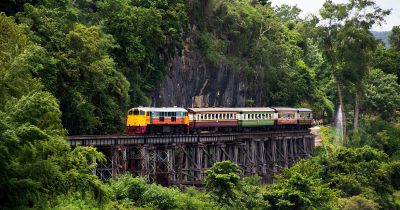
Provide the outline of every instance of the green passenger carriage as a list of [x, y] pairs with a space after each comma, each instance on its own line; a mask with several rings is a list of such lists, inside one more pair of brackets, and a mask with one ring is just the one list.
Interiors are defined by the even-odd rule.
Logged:
[[241, 108], [239, 111], [239, 116], [238, 120], [239, 122], [239, 126], [243, 128], [257, 127], [261, 127], [272, 128], [274, 125], [275, 114], [275, 110], [267, 107], [263, 108]]

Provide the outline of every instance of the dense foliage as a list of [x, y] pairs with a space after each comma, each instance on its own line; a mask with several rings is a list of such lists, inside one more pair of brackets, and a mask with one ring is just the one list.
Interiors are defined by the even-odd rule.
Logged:
[[[0, 209], [7, 209], [158, 209], [400, 209], [400, 126], [399, 121], [400, 95], [400, 26], [394, 26], [389, 37], [389, 46], [375, 39], [370, 31], [372, 25], [382, 23], [390, 11], [381, 9], [372, 0], [352, 0], [338, 4], [327, 0], [317, 16], [300, 17], [300, 8], [285, 5], [273, 8], [268, 0], [197, 1], [171, 0], [61, 0], [4, 0], [0, 5]], [[339, 145], [333, 127], [321, 127], [324, 145], [314, 157], [300, 162], [282, 173], [273, 184], [261, 185], [259, 177], [243, 178], [240, 167], [229, 161], [217, 163], [208, 171], [204, 190], [167, 188], [127, 174], [104, 184], [90, 172], [105, 156], [92, 148], [78, 147], [71, 151], [65, 139], [66, 134], [111, 134], [123, 132], [124, 116], [128, 107], [151, 104], [150, 96], [156, 85], [167, 76], [173, 57], [181, 56], [187, 46], [203, 55], [209, 66], [223, 66], [232, 73], [255, 82], [249, 85], [254, 97], [246, 100], [247, 105], [278, 105], [311, 107], [315, 116], [332, 123], [338, 106], [342, 107], [345, 126], [345, 145]]]

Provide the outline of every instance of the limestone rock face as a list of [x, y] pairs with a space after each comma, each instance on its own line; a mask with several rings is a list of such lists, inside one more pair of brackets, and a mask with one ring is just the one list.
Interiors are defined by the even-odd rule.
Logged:
[[245, 106], [246, 99], [248, 96], [249, 79], [245, 76], [230, 70], [225, 66], [221, 65], [217, 66], [208, 63], [198, 50], [189, 51], [185, 48], [184, 56], [176, 56], [171, 63], [168, 75], [153, 92], [152, 99], [153, 106], [170, 106], [193, 107], [240, 107]]

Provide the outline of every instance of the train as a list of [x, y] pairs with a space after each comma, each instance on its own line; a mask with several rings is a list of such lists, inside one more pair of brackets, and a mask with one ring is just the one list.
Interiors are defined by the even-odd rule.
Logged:
[[307, 108], [275, 107], [251, 107], [229, 108], [192, 108], [170, 107], [136, 107], [128, 110], [126, 125], [126, 134], [131, 135], [175, 134], [213, 133], [240, 132], [267, 131], [278, 130], [305, 130], [311, 127], [312, 123], [312, 110]]

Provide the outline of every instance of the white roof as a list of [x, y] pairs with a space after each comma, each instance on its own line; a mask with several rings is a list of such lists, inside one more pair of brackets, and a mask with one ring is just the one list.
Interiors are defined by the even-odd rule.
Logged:
[[155, 112], [187, 112], [187, 110], [183, 108], [177, 107], [162, 107], [158, 108], [154, 107], [136, 107], [129, 110], [137, 109], [148, 112], [148, 111]]
[[271, 107], [274, 109], [279, 112], [297, 112], [297, 109], [289, 107]]
[[310, 112], [313, 110], [306, 108], [298, 108], [296, 109], [300, 112]]
[[268, 107], [230, 107], [226, 108], [222, 107], [218, 107], [214, 108], [189, 108], [187, 109], [191, 112], [274, 112], [275, 110]]
[[268, 107], [248, 107], [246, 108], [241, 108], [240, 111], [245, 112], [274, 112], [275, 110]]
[[237, 112], [242, 108], [231, 108], [215, 107], [212, 108], [210, 107], [206, 108], [189, 108], [187, 109], [191, 112]]

